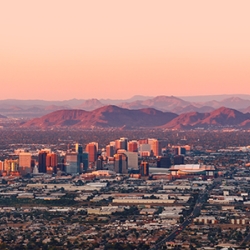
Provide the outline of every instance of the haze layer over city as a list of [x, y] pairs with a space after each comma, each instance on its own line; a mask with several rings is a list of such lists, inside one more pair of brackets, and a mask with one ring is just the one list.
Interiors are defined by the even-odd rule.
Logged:
[[13, 0], [0, 3], [1, 40], [0, 45], [0, 84], [1, 88], [0, 107], [0, 249], [34, 249], [139, 250], [188, 249], [206, 250], [231, 249], [250, 249], [250, 51], [250, 2], [246, 0], [236, 2], [231, 0], [213, 1], [130, 1], [49, 1]]

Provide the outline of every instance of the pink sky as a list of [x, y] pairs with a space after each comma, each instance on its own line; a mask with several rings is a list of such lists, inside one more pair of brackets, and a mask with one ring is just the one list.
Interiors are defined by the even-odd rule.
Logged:
[[0, 73], [1, 99], [8, 98], [58, 100], [76, 98], [128, 98], [136, 94], [151, 96], [162, 95], [173, 95], [177, 96], [219, 94], [250, 94], [250, 0], [213, 0], [208, 1], [194, 0], [171, 1], [165, 0], [160, 1], [134, 0], [119, 1], [115, 0], [93, 1], [76, 0], [72, 1], [58, 0], [45, 0], [41, 1], [27, 0], [9, 0], [0, 2]]

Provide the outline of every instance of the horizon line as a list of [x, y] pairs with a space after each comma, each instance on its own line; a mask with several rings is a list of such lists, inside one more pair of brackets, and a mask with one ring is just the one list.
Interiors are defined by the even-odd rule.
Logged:
[[108, 98], [110, 97], [104, 98], [105, 97], [99, 98], [95, 97], [87, 98], [79, 98], [73, 97], [69, 99], [52, 100], [50, 99], [29, 99], [31, 98], [25, 99], [18, 99], [14, 98], [0, 99], [0, 101], [34, 101], [59, 102], [75, 100], [83, 100], [83, 101], [96, 99], [97, 100], [105, 100], [105, 101], [109, 100], [116, 101], [120, 101], [132, 99], [138, 97], [142, 97], [150, 99], [162, 96], [169, 97], [185, 98], [190, 97], [199, 97], [224, 96], [249, 96], [250, 98], [250, 94], [243, 94], [237, 93], [239, 94], [212, 94], [202, 95], [204, 94], [196, 95], [185, 95], [187, 96], [181, 95], [158, 95], [152, 96], [136, 94], [131, 97], [123, 99], [118, 98], [116, 99]]

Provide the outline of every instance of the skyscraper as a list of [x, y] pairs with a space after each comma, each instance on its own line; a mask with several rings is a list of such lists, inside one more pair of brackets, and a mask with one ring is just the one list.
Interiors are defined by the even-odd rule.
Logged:
[[138, 146], [137, 141], [132, 141], [128, 142], [128, 151], [131, 152], [137, 152], [138, 150]]
[[97, 158], [97, 149], [96, 144], [92, 143], [88, 143], [90, 144], [87, 144], [86, 148], [86, 152], [88, 152], [89, 158], [88, 157], [89, 161], [89, 162], [94, 163], [95, 163], [95, 162]]
[[79, 150], [79, 144], [77, 142], [75, 145], [75, 152], [78, 152]]
[[79, 169], [80, 173], [86, 172], [88, 170], [89, 162], [89, 154], [87, 152], [83, 152], [82, 147], [81, 145], [81, 149], [79, 146], [78, 155], [78, 161]]
[[24, 175], [28, 173], [31, 173], [31, 153], [27, 152], [22, 152], [20, 153], [19, 154], [19, 170], [20, 174]]
[[159, 140], [155, 139], [148, 139], [148, 142], [151, 146], [151, 151], [152, 151], [154, 156], [159, 156], [160, 154], [161, 149], [160, 148], [160, 144]]
[[119, 153], [114, 155], [114, 171], [117, 173], [123, 174], [127, 174], [128, 172], [128, 160], [127, 156], [123, 153]]
[[122, 141], [123, 149], [127, 150], [128, 140], [128, 138], [123, 137], [119, 139]]
[[55, 153], [48, 153], [46, 156], [46, 170], [50, 169], [50, 171], [52, 171], [56, 173], [56, 168], [58, 163], [57, 154]]
[[141, 161], [140, 168], [140, 172], [141, 176], [148, 176], [149, 174], [149, 163], [144, 161], [142, 163]]
[[51, 166], [53, 167], [57, 167], [58, 163], [58, 157], [56, 153], [51, 153]]
[[14, 172], [17, 171], [18, 165], [18, 160], [9, 159], [5, 159], [4, 164], [4, 172], [5, 170], [7, 172], [7, 176], [10, 172]]
[[106, 147], [106, 153], [107, 157], [113, 157], [114, 155], [114, 146], [108, 145]]
[[4, 170], [4, 162], [2, 161], [0, 161], [0, 175]]
[[39, 173], [46, 173], [46, 161], [47, 151], [40, 151], [38, 155], [38, 165]]
[[127, 146], [128, 140], [127, 138], [121, 138], [115, 141], [115, 149], [117, 153], [117, 150], [122, 149], [123, 149], [127, 150]]
[[121, 150], [117, 150], [117, 153], [120, 153], [118, 154], [122, 153], [126, 155], [127, 156], [128, 168], [131, 169], [138, 169], [138, 153], [136, 152], [130, 152], [123, 149], [119, 149]]
[[96, 169], [97, 170], [103, 170], [103, 157], [101, 156], [99, 156], [97, 160]]
[[70, 174], [75, 174], [79, 173], [80, 169], [79, 170], [78, 159], [78, 153], [76, 152], [67, 152], [65, 156], [65, 160], [66, 164], [65, 162], [66, 168], [65, 166], [65, 171]]
[[139, 145], [142, 144], [148, 144], [148, 139], [139, 139], [138, 141]]

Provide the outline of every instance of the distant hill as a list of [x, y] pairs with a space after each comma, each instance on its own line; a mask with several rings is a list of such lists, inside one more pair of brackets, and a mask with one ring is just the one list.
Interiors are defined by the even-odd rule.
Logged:
[[188, 113], [182, 114], [177, 117], [168, 123], [163, 126], [163, 128], [174, 129], [189, 129], [199, 122], [200, 122], [205, 118], [209, 116], [209, 113], [201, 113], [195, 112], [192, 112]]
[[243, 113], [250, 113], [250, 105], [249, 107], [238, 110], [241, 111]]
[[210, 113], [210, 115], [203, 120], [201, 124], [211, 125], [215, 125], [228, 126], [238, 125], [250, 117], [247, 113], [247, 115], [240, 112], [236, 110], [223, 107], [220, 108]]
[[225, 95], [210, 95], [192, 96], [178, 96], [178, 98], [179, 98], [186, 101], [191, 102], [207, 102], [215, 100], [219, 102], [232, 97], [238, 97], [242, 99], [245, 99], [250, 100], [250, 95], [244, 94], [229, 94]]
[[106, 105], [102, 103], [97, 99], [88, 99], [90, 100], [85, 100], [84, 102], [77, 106], [75, 107], [78, 109], [82, 109], [87, 111], [91, 111], [104, 106]]
[[237, 110], [244, 113], [250, 112], [250, 95], [234, 95], [236, 96], [229, 95], [201, 96], [185, 97], [181, 98], [173, 96], [168, 96], [164, 95], [153, 97], [138, 95], [125, 100], [99, 99], [75, 99], [60, 101], [29, 100], [0, 100], [0, 113], [5, 116], [17, 118], [31, 118], [40, 117], [56, 110], [77, 109], [88, 111], [92, 111], [98, 108], [110, 105], [115, 105], [127, 109], [135, 110], [149, 108], [153, 108], [165, 112], [170, 112], [180, 114], [192, 112], [205, 113], [210, 112], [223, 106], [229, 108]]
[[108, 105], [91, 111], [79, 110], [59, 110], [38, 118], [32, 119], [21, 126], [26, 128], [33, 127], [41, 128], [60, 127], [89, 128], [97, 127], [100, 128], [119, 128], [123, 127], [130, 128], [151, 127], [167, 129], [183, 129], [204, 128], [237, 127], [247, 128], [250, 127], [250, 113], [245, 114], [236, 110], [222, 107], [211, 112], [200, 113], [198, 112], [190, 112], [178, 115], [170, 112], [165, 112], [150, 108], [139, 109], [131, 110], [122, 108], [112, 105]]
[[206, 128], [213, 126], [214, 127], [229, 126], [239, 126], [239, 127], [243, 126], [245, 121], [246, 122], [249, 118], [250, 120], [250, 114], [244, 114], [236, 110], [223, 107], [220, 108], [209, 113], [203, 113], [193, 112], [179, 115], [179, 116], [163, 126], [162, 125], [163, 128], [174, 129], [187, 128], [185, 129], [195, 128], [199, 127]]
[[238, 97], [232, 97], [219, 101], [214, 100], [209, 102], [201, 103], [201, 105], [205, 105], [210, 106], [214, 108], [218, 108], [223, 106], [224, 107], [236, 109], [238, 110], [239, 109], [245, 108], [250, 106], [250, 100], [243, 99]]
[[52, 105], [48, 105], [50, 106], [46, 106], [43, 108], [39, 108], [46, 111], [53, 111], [65, 109], [66, 109], [70, 108], [66, 106]]
[[214, 110], [215, 109], [209, 106], [205, 106], [197, 107], [193, 105], [189, 105], [185, 107], [177, 107], [171, 110], [173, 112], [179, 114], [187, 113], [192, 112], [196, 112], [203, 113], [210, 112]]
[[244, 121], [240, 124], [240, 128], [241, 127], [245, 129], [250, 129], [250, 119]]
[[160, 111], [150, 108], [137, 110], [133, 110], [125, 109], [112, 105], [108, 105], [100, 108], [93, 111], [75, 110], [64, 110], [56, 111], [46, 115], [39, 118], [33, 119], [29, 121], [22, 125], [22, 127], [38, 127], [42, 128], [55, 127], [73, 127], [80, 128], [101, 127], [107, 128], [108, 127], [153, 127], [160, 126], [167, 123], [178, 116], [173, 113]]
[[136, 95], [128, 99], [100, 99], [99, 101], [104, 104], [107, 105], [118, 105], [125, 102], [130, 102], [128, 103], [136, 101], [146, 100], [154, 98], [153, 96], [146, 96], [140, 95]]
[[173, 109], [177, 107], [184, 107], [190, 105], [190, 103], [176, 97], [172, 96], [158, 96], [151, 99], [145, 100], [138, 100], [134, 102], [126, 103], [122, 103], [118, 106], [125, 108], [132, 109], [137, 108], [135, 109], [150, 107], [150, 108], [154, 108], [158, 110], [165, 111], [171, 111], [171, 113]]

